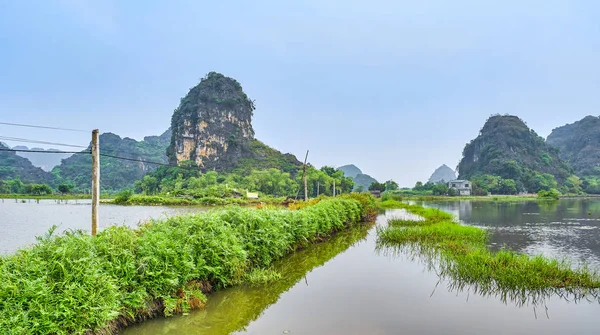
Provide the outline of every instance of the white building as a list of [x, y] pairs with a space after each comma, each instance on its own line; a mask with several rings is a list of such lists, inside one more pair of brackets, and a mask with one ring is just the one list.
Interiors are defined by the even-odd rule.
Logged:
[[471, 194], [471, 184], [472, 183], [467, 180], [453, 180], [449, 182], [448, 183], [448, 187], [455, 190], [457, 195], [464, 196], [470, 196]]

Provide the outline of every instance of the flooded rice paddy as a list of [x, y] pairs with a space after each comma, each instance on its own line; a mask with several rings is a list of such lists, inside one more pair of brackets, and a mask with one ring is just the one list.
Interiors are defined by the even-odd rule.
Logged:
[[[41, 200], [37, 201], [32, 199], [23, 200], [7, 199], [0, 199], [0, 255], [6, 255], [36, 242], [36, 236], [44, 236], [53, 225], [58, 226], [56, 233], [72, 230], [82, 229], [87, 231], [91, 231], [91, 200], [70, 200], [66, 201], [48, 200]], [[133, 227], [152, 218], [157, 219], [170, 215], [206, 210], [195, 207], [130, 206], [121, 206], [105, 204], [100, 204], [100, 220], [99, 229], [112, 225], [125, 225]]]
[[[266, 286], [237, 286], [210, 294], [206, 308], [183, 315], [152, 320], [126, 329], [124, 335], [159, 334], [440, 334], [596, 334], [600, 326], [600, 301], [591, 294], [584, 297], [506, 292], [479, 292], [476, 288], [442, 278], [436, 272], [434, 260], [416, 250], [377, 248], [375, 227], [363, 226], [339, 233], [327, 242], [312, 245], [277, 262], [273, 267], [282, 274], [282, 279]], [[478, 226], [491, 232], [490, 248], [506, 247], [530, 254], [539, 254], [570, 259], [575, 266], [587, 264], [596, 269], [600, 269], [600, 199], [567, 199], [556, 202], [495, 202], [461, 201], [423, 204], [453, 213], [463, 224]], [[35, 235], [42, 235], [54, 224], [59, 225], [59, 231], [89, 228], [90, 208], [89, 201], [70, 201], [66, 204], [51, 200], [18, 202], [7, 200], [0, 202], [0, 253], [8, 253], [35, 242]], [[141, 220], [203, 209], [101, 205], [102, 226], [113, 224], [137, 225]], [[389, 217], [408, 217], [404, 210], [390, 210], [378, 217], [377, 224], [383, 226]]]
[[[125, 330], [125, 335], [156, 334], [439, 334], [529, 334], [533, 333], [556, 334], [596, 334], [600, 321], [595, 316], [600, 314], [600, 303], [597, 297], [588, 294], [585, 298], [573, 296], [536, 294], [524, 295], [520, 292], [494, 292], [478, 293], [477, 288], [439, 278], [431, 259], [417, 251], [381, 249], [377, 247], [375, 228], [361, 227], [339, 234], [329, 241], [311, 246], [278, 262], [274, 268], [282, 273], [282, 280], [274, 284], [261, 287], [238, 286], [211, 294], [205, 308], [186, 315], [152, 320]], [[507, 245], [532, 254], [545, 253], [564, 255], [577, 262], [587, 261], [596, 265], [598, 252], [591, 243], [593, 239], [575, 229], [573, 223], [582, 215], [588, 220], [581, 230], [595, 232], [600, 214], [587, 214], [597, 206], [582, 200], [564, 200], [549, 208], [534, 203], [476, 203], [451, 202], [428, 204], [452, 211], [465, 223], [488, 228], [492, 231], [494, 245]], [[385, 225], [388, 217], [406, 217], [407, 213], [402, 210], [391, 210], [378, 217], [377, 225]], [[502, 234], [504, 227], [522, 228], [525, 238], [517, 238], [519, 230], [510, 230], [511, 234]], [[572, 247], [578, 251], [570, 254], [557, 252]], [[552, 215], [550, 208], [555, 209], [556, 214]], [[577, 238], [584, 239], [579, 246]], [[564, 232], [555, 231], [561, 226]], [[525, 228], [532, 226], [539, 230]]]

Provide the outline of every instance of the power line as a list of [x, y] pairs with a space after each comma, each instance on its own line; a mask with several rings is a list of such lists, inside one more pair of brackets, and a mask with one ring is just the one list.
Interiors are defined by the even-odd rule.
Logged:
[[69, 131], [80, 132], [84, 132], [88, 133], [90, 131], [86, 130], [67, 128], [56, 127], [42, 126], [36, 125], [22, 124], [14, 123], [0, 122], [0, 125], [16, 126], [23, 127], [38, 128], [47, 129], [58, 130]]
[[69, 147], [86, 148], [87, 150], [88, 146], [84, 146], [69, 144], [50, 142], [34, 140], [21, 138], [9, 137], [4, 136], [0, 136], [0, 140], [12, 141], [19, 142], [31, 143], [36, 144], [40, 144], [53, 145]]
[[118, 159], [123, 160], [138, 162], [149, 164], [150, 164], [173, 167], [179, 167], [181, 166], [158, 162], [146, 161], [138, 159], [124, 157], [107, 154], [101, 153], [99, 155], [101, 156]]
[[91, 151], [55, 151], [35, 150], [14, 149], [2, 148], [0, 148], [0, 151], [15, 152], [23, 152], [38, 153], [59, 154], [91, 154]]

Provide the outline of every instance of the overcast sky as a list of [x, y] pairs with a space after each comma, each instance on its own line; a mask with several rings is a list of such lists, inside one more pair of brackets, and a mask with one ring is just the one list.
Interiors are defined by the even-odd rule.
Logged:
[[[495, 113], [519, 115], [544, 138], [554, 128], [600, 112], [600, 1], [538, 1], [514, 0], [492, 1], [400, 1], [396, 0], [210, 1], [34, 1], [0, 0], [0, 122], [26, 123], [86, 129], [96, 128], [140, 140], [147, 135], [158, 135], [169, 127], [171, 115], [182, 97], [209, 71], [217, 71], [238, 80], [257, 107], [253, 122], [257, 138], [279, 150], [300, 156], [310, 148], [309, 160], [317, 166], [353, 164], [380, 180], [394, 179], [402, 185], [413, 185], [418, 180], [425, 180], [441, 163], [456, 167], [465, 144], [476, 136], [487, 117]], [[0, 135], [87, 145], [89, 134], [31, 130], [0, 125]]]

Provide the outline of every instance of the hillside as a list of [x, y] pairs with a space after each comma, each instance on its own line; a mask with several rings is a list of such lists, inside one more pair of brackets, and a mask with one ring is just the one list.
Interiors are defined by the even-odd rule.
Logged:
[[[20, 178], [23, 183], [37, 183], [52, 184], [52, 175], [49, 173], [33, 165], [28, 159], [21, 157], [14, 152], [6, 151], [0, 151], [0, 180], [3, 180], [16, 178]], [[9, 147], [2, 143], [0, 143], [0, 149], [10, 149]]]
[[337, 168], [343, 172], [345, 176], [352, 178], [355, 184], [353, 189], [356, 190], [362, 186], [363, 190], [368, 190], [369, 186], [373, 183], [378, 181], [367, 174], [363, 174], [359, 168], [352, 164], [346, 165]]
[[559, 149], [559, 156], [570, 164], [574, 169], [575, 173], [581, 176], [590, 175], [596, 175], [600, 173], [599, 169], [600, 165], [600, 117], [590, 116], [586, 116], [582, 120], [553, 129], [546, 141], [548, 144]]
[[[16, 154], [27, 159], [35, 166], [40, 168], [45, 171], [50, 172], [53, 168], [61, 163], [61, 160], [69, 157], [73, 154], [49, 154], [34, 152], [17, 152]], [[58, 149], [50, 149], [46, 150], [42, 148], [29, 148], [25, 146], [16, 146], [12, 149], [24, 150], [41, 151], [62, 151]]]
[[517, 190], [522, 191], [534, 192], [550, 187], [556, 187], [557, 182], [561, 184], [572, 174], [572, 168], [558, 156], [558, 149], [550, 146], [518, 117], [509, 115], [494, 115], [487, 120], [477, 137], [465, 146], [462, 159], [459, 164], [459, 179], [470, 179], [477, 176], [489, 175], [496, 176], [514, 181]]
[[348, 165], [345, 165], [338, 168], [340, 170], [345, 173], [344, 174], [344, 175], [351, 178], [355, 178], [357, 175], [362, 174], [362, 172], [359, 168], [352, 164]]
[[448, 165], [443, 164], [443, 165], [439, 167], [433, 172], [428, 181], [428, 182], [433, 183], [438, 183], [443, 181], [446, 182], [456, 179], [456, 174], [454, 170], [447, 166]]
[[245, 175], [255, 169], [275, 168], [295, 175], [302, 164], [294, 155], [282, 153], [268, 146], [254, 138], [254, 131], [252, 127], [252, 118], [255, 107], [254, 103], [244, 92], [240, 84], [236, 80], [215, 72], [210, 72], [182, 98], [172, 117], [171, 127], [173, 131], [168, 152], [168, 156], [171, 163], [178, 163], [184, 161], [193, 161], [203, 171], [213, 170], [226, 172], [235, 171]]
[[[171, 137], [171, 131], [168, 130], [160, 136], [148, 136], [139, 142], [130, 138], [123, 138], [111, 133], [104, 133], [100, 135], [100, 153], [140, 160], [163, 163], [167, 163], [166, 151]], [[100, 162], [101, 189], [112, 191], [132, 187], [135, 181], [142, 178], [147, 172], [155, 170], [157, 165], [123, 160], [107, 157], [101, 157]], [[91, 155], [74, 155], [63, 160], [61, 164], [52, 170], [57, 183], [72, 183], [77, 191], [85, 191], [91, 188]]]

